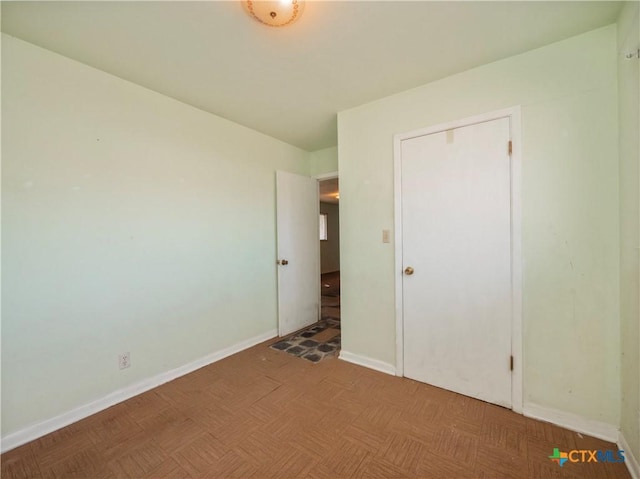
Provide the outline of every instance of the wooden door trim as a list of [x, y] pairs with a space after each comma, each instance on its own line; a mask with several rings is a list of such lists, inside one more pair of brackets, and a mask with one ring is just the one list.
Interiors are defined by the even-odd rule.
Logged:
[[396, 355], [396, 376], [404, 376], [404, 337], [403, 314], [403, 275], [402, 200], [401, 166], [402, 154], [402, 141], [439, 132], [503, 118], [510, 118], [510, 138], [512, 143], [511, 164], [511, 247], [512, 251], [511, 268], [512, 304], [511, 353], [514, 361], [511, 382], [511, 395], [512, 409], [521, 414], [523, 410], [523, 365], [522, 342], [522, 220], [521, 189], [521, 106], [508, 108], [412, 131], [394, 135], [394, 196], [395, 270], [394, 274], [395, 282]]

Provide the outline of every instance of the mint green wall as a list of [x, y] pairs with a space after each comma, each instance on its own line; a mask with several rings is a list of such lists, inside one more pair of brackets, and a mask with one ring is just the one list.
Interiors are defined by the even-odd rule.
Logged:
[[338, 147], [330, 147], [321, 150], [317, 150], [310, 153], [310, 176], [314, 177], [321, 174], [337, 172], [338, 170]]
[[[275, 169], [309, 174], [308, 153], [289, 145], [14, 38], [2, 36], [2, 214], [2, 436], [100, 398], [112, 392], [276, 328], [275, 214]], [[116, 361], [119, 352], [131, 352], [132, 368], [119, 372]]]
[[343, 350], [391, 364], [395, 364], [394, 245], [381, 243], [381, 230], [394, 228], [393, 135], [516, 105], [522, 106], [522, 188], [524, 375], [524, 402], [571, 413], [614, 426], [619, 425], [620, 391], [618, 136], [616, 64], [616, 27], [612, 25], [539, 49], [484, 66], [340, 113], [338, 117], [341, 202], [341, 241], [342, 332]]
[[640, 463], [640, 282], [639, 252], [640, 240], [640, 164], [640, 123], [639, 119], [640, 105], [640, 60], [624, 58], [626, 54], [635, 50], [640, 44], [639, 15], [639, 4], [635, 2], [628, 2], [620, 14], [618, 25], [618, 81], [619, 103], [620, 145], [620, 234], [621, 247], [620, 254], [621, 274], [620, 278], [621, 290], [621, 350], [622, 354], [621, 371], [622, 390], [621, 431], [631, 449], [627, 454], [633, 453]]

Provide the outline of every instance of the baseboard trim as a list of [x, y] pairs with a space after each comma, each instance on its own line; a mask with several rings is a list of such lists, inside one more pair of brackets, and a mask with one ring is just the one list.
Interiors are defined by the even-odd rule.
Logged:
[[639, 458], [634, 457], [633, 451], [627, 442], [621, 430], [619, 434], [618, 442], [617, 442], [619, 449], [625, 451], [625, 463], [631, 475], [632, 479], [640, 479], [640, 469]]
[[273, 329], [267, 332], [240, 342], [182, 366], [162, 373], [111, 393], [101, 398], [49, 419], [27, 427], [1, 438], [0, 451], [3, 453], [62, 428], [140, 394], [213, 363], [277, 336], [277, 330]]
[[530, 403], [524, 405], [523, 411], [523, 415], [532, 418], [555, 424], [570, 430], [589, 435], [604, 440], [615, 443], [618, 439], [618, 427], [610, 424], [585, 418], [579, 415], [542, 406]]
[[339, 359], [387, 374], [396, 376], [396, 369], [394, 365], [381, 361], [342, 350], [339, 355]]

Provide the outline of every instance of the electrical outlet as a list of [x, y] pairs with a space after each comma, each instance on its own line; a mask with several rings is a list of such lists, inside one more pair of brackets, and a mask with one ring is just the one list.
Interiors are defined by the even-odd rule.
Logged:
[[131, 362], [130, 353], [128, 352], [124, 352], [118, 356], [119, 368], [120, 370], [131, 367]]

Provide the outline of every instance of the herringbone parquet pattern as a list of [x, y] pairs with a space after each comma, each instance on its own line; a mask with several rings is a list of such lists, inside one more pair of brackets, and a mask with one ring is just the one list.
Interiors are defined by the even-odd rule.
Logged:
[[613, 449], [614, 445], [515, 414], [511, 411], [420, 383], [379, 373], [332, 358], [315, 364], [269, 348], [262, 344], [223, 360], [2, 455], [2, 478], [254, 478], [298, 478], [321, 479], [358, 478], [583, 478], [614, 479], [630, 477], [623, 464], [566, 464], [561, 468], [548, 458], [554, 449]]

